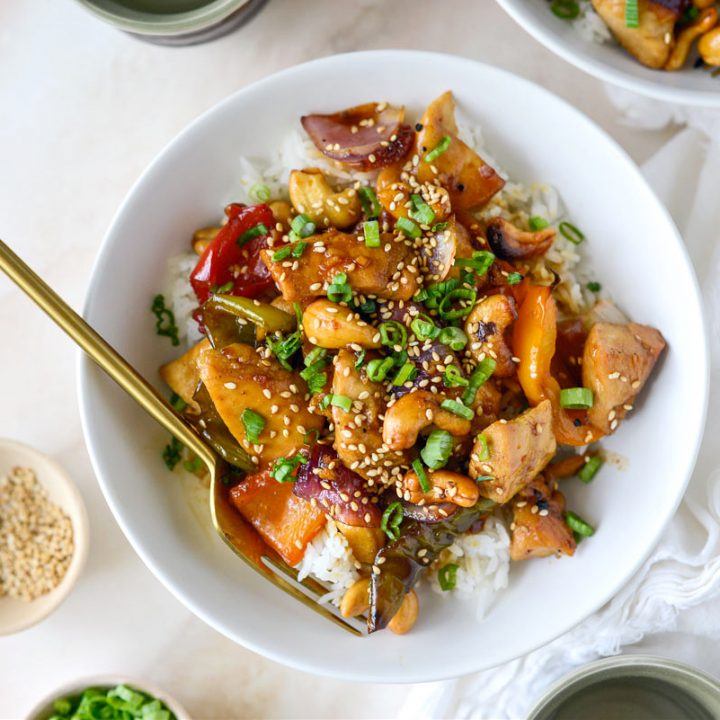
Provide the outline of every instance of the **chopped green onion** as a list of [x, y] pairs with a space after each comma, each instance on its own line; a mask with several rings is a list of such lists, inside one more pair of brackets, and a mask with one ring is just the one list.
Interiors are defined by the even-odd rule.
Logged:
[[273, 262], [278, 262], [287, 259], [290, 255], [293, 248], [293, 244], [286, 244], [278, 250], [273, 253], [271, 257]]
[[372, 299], [367, 299], [361, 304], [356, 306], [356, 311], [362, 314], [369, 315], [377, 311], [377, 304], [376, 300]]
[[433, 225], [431, 229], [433, 233], [437, 233], [444, 230], [449, 226], [449, 222], [445, 221], [437, 223]]
[[172, 471], [181, 459], [181, 455], [184, 448], [183, 444], [176, 438], [172, 436], [170, 443], [165, 446], [162, 452], [162, 458], [167, 468]]
[[405, 235], [413, 239], [419, 238], [422, 234], [421, 229], [411, 220], [401, 216], [396, 222], [396, 227]]
[[597, 293], [599, 293], [602, 289], [602, 284], [596, 281], [592, 281], [587, 283], [587, 289], [592, 292]]
[[291, 253], [294, 258], [298, 258], [301, 257], [308, 244], [308, 243], [304, 241], [300, 241], [295, 243], [292, 247], [292, 251]]
[[156, 334], [159, 336], [164, 336], [169, 338], [173, 346], [179, 345], [178, 329], [173, 312], [165, 306], [164, 296], [159, 294], [154, 297], [151, 307], [151, 312], [156, 316]]
[[368, 220], [363, 223], [363, 230], [366, 247], [377, 248], [381, 245], [379, 228], [379, 224], [377, 220]]
[[483, 462], [489, 460], [490, 454], [487, 439], [484, 434], [480, 434], [475, 441], [480, 445], [480, 450], [476, 453], [478, 462]]
[[454, 563], [448, 563], [440, 568], [438, 571], [438, 580], [441, 590], [446, 591], [450, 591], [455, 589], [457, 580], [457, 573], [459, 566]]
[[333, 394], [330, 399], [330, 405], [340, 408], [346, 412], [350, 412], [352, 405], [352, 398], [342, 395]]
[[393, 349], [398, 348], [403, 349], [407, 344], [407, 332], [405, 326], [396, 321], [388, 321], [380, 324], [378, 327], [382, 344]]
[[473, 410], [467, 407], [462, 403], [452, 399], [444, 399], [441, 404], [441, 408], [442, 408], [458, 416], [471, 421], [475, 414]]
[[402, 505], [399, 501], [395, 501], [388, 506], [384, 512], [381, 521], [381, 529], [387, 536], [390, 540], [394, 541], [398, 539], [400, 535], [400, 526], [402, 522], [404, 513]]
[[327, 287], [327, 296], [330, 301], [338, 303], [343, 302], [349, 303], [352, 299], [352, 290], [347, 281], [347, 277], [346, 273], [339, 273], [335, 275], [332, 283]]
[[180, 396], [173, 392], [170, 398], [170, 402], [171, 406], [179, 413], [183, 412], [187, 406], [187, 404]]
[[420, 453], [425, 465], [434, 470], [444, 467], [449, 459], [453, 449], [454, 443], [453, 438], [448, 431], [441, 430], [434, 430], [428, 437], [425, 446]]
[[364, 362], [366, 355], [367, 350], [363, 349], [362, 349], [358, 355], [356, 361], [354, 365], [355, 370], [360, 370]]
[[328, 352], [326, 348], [315, 347], [308, 354], [304, 359], [304, 366], [309, 367], [319, 361], [326, 359]]
[[591, 482], [604, 463], [603, 458], [599, 455], [591, 456], [579, 471], [577, 476], [582, 481], [586, 483]]
[[370, 186], [362, 186], [358, 189], [358, 193], [363, 210], [368, 219], [373, 219], [378, 218], [382, 211], [382, 207], [379, 202], [375, 192]]
[[412, 462], [412, 466], [418, 478], [421, 488], [424, 493], [428, 493], [431, 489], [431, 485], [422, 462], [418, 457]]
[[524, 278], [523, 274], [516, 272], [507, 274], [506, 281], [508, 285], [515, 285], [521, 283]]
[[424, 314], [418, 314], [412, 321], [410, 325], [411, 329], [419, 341], [424, 341], [437, 338], [441, 331], [435, 324], [430, 317]]
[[242, 414], [241, 419], [244, 426], [247, 439], [251, 444], [260, 444], [259, 436], [265, 426], [266, 422], [262, 415], [246, 407]]
[[372, 359], [367, 365], [366, 369], [367, 377], [373, 382], [381, 382], [385, 380], [389, 371], [393, 368], [394, 363], [392, 358], [386, 358], [382, 359]]
[[460, 351], [468, 344], [468, 338], [465, 332], [461, 329], [456, 327], [450, 326], [442, 329], [437, 338], [439, 342], [450, 347], [453, 351]]
[[[326, 353], [321, 355], [316, 355], [317, 359], [309, 364], [308, 361], [315, 352], [315, 349], [304, 359], [307, 367], [300, 372], [300, 377], [305, 380], [312, 394], [317, 394], [323, 389], [327, 380], [327, 375], [323, 370], [330, 362], [329, 358], [325, 357]], [[321, 350], [321, 348], [316, 348], [316, 350]]]
[[455, 261], [455, 265], [462, 267], [466, 267], [478, 273], [479, 276], [484, 276], [496, 259], [494, 254], [488, 251], [481, 250], [472, 252], [472, 258], [457, 258]]
[[308, 460], [303, 454], [299, 453], [289, 458], [280, 458], [275, 461], [271, 473], [271, 477], [282, 483], [293, 482], [297, 479], [293, 474], [301, 464], [307, 464]]
[[418, 292], [414, 297], [415, 302], [423, 302], [428, 309], [437, 309], [440, 302], [447, 293], [459, 287], [460, 283], [456, 278], [452, 278], [442, 282], [429, 285]]
[[625, 11], [625, 25], [629, 28], [639, 28], [639, 13], [638, 0], [626, 0]]
[[292, 368], [289, 362], [290, 358], [301, 348], [302, 342], [300, 331], [295, 331], [284, 338], [280, 335], [268, 336], [265, 343], [284, 368], [290, 370]]
[[568, 240], [574, 244], [578, 245], [585, 240], [585, 235], [575, 226], [568, 222], [561, 222], [558, 227], [561, 234]]
[[234, 285], [233, 281], [229, 281], [224, 284], [214, 289], [213, 290], [213, 294], [226, 294], [232, 291]]
[[491, 358], [484, 358], [478, 365], [476, 369], [471, 376], [467, 387], [462, 396], [463, 403], [467, 406], [473, 405], [478, 390], [492, 375], [496, 368], [496, 361]]
[[396, 386], [401, 386], [406, 382], [413, 379], [417, 374], [417, 370], [414, 364], [407, 361], [404, 365], [402, 365], [392, 380], [392, 384]]
[[409, 212], [410, 217], [421, 225], [430, 225], [435, 218], [435, 213], [429, 205], [424, 200], [420, 194], [412, 194], [410, 198], [411, 208]]
[[316, 229], [315, 223], [305, 214], [299, 214], [291, 221], [290, 225], [292, 229], [299, 237], [304, 238], [308, 237], [314, 234]]
[[194, 473], [198, 472], [203, 466], [203, 462], [200, 458], [196, 456], [192, 460], [188, 460], [183, 463], [183, 467], [187, 472]]
[[450, 365], [446, 367], [443, 376], [443, 381], [446, 387], [464, 387], [469, 384], [469, 380], [464, 377], [461, 370], [456, 365]]
[[432, 163], [434, 161], [448, 149], [451, 143], [451, 137], [446, 135], [441, 138], [441, 139], [437, 145], [430, 151], [426, 154], [424, 160], [429, 163]]
[[[320, 393], [324, 388], [327, 382], [327, 373], [323, 371], [315, 371], [308, 376], [310, 377], [304, 378], [307, 383], [309, 391], [314, 395]], [[299, 375], [303, 376], [302, 371]]]
[[467, 316], [471, 311], [478, 295], [474, 289], [464, 288], [458, 288], [449, 292], [443, 297], [438, 306], [438, 310], [440, 317], [446, 320], [453, 320], [463, 318]]
[[303, 444], [310, 446], [317, 444], [319, 440], [320, 435], [320, 431], [316, 428], [312, 428], [305, 433], [303, 439]]
[[551, 10], [559, 19], [571, 20], [575, 19], [579, 16], [580, 10], [577, 0], [554, 0], [551, 6]]
[[237, 245], [241, 247], [254, 238], [268, 235], [270, 231], [268, 229], [263, 223], [258, 223], [258, 224], [244, 232], [236, 241]]
[[248, 194], [251, 200], [256, 203], [265, 203], [271, 199], [271, 191], [269, 187], [262, 183], [256, 183], [249, 188]]
[[545, 218], [538, 216], [534, 216], [529, 218], [528, 225], [530, 230], [534, 232], [541, 230], [549, 226], [549, 222]]
[[593, 393], [591, 389], [579, 387], [569, 388], [560, 390], [560, 406], [566, 409], [588, 409], [593, 407]]
[[592, 536], [595, 532], [595, 529], [578, 515], [574, 512], [568, 511], [564, 513], [565, 521], [568, 527], [575, 532], [584, 537]]

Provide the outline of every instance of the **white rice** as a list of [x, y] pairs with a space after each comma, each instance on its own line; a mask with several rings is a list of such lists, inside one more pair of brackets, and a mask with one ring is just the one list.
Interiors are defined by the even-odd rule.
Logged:
[[192, 314], [199, 304], [189, 281], [189, 277], [199, 258], [193, 251], [170, 257], [167, 262], [165, 280], [163, 286], [166, 302], [174, 315], [178, 331], [178, 337], [183, 347], [189, 347], [200, 341], [203, 337], [198, 328], [197, 322], [193, 319]]
[[604, 44], [612, 41], [612, 35], [607, 25], [597, 13], [589, 0], [580, 0], [579, 4], [580, 12], [579, 16], [572, 22], [573, 27], [585, 41], [592, 42], [598, 44]]

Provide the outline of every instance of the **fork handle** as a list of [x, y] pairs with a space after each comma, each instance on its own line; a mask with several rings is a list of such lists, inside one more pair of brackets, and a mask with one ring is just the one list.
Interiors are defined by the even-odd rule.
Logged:
[[0, 269], [48, 315], [86, 354], [151, 416], [201, 459], [210, 471], [215, 467], [216, 455], [186, 422], [136, 370], [80, 316], [64, 301], [0, 239]]

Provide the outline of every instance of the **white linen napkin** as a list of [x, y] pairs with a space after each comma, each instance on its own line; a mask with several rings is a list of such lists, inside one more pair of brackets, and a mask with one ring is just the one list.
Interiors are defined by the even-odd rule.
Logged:
[[[652, 556], [616, 597], [588, 620], [548, 645], [524, 657], [487, 671], [456, 680], [415, 686], [398, 714], [399, 720], [416, 720], [442, 718], [521, 719], [548, 686], [577, 666], [601, 657], [620, 653], [624, 646], [637, 642], [647, 634], [673, 630], [681, 626], [684, 632], [720, 638], [720, 444], [717, 440], [720, 429], [720, 201], [720, 111], [673, 107], [613, 88], [607, 90], [629, 124], [655, 129], [678, 122], [686, 127], [643, 166], [643, 174], [671, 212], [685, 240], [703, 289], [711, 346], [711, 393], [707, 426], [697, 465], [684, 501]], [[709, 612], [715, 599], [715, 612]]]

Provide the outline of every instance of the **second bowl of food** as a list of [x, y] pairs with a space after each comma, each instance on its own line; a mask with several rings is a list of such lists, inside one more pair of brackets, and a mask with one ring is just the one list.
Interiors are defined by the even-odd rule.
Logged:
[[226, 498], [269, 551], [325, 584], [328, 602], [347, 615], [366, 614], [370, 638], [355, 638], [301, 606], [245, 567], [212, 532], [200, 462], [167, 438], [85, 360], [80, 367], [81, 404], [90, 452], [107, 500], [128, 538], [152, 570], [187, 606], [225, 635], [269, 657], [310, 671], [366, 681], [420, 681], [455, 676], [515, 658], [564, 632], [609, 600], [648, 555], [682, 497], [702, 432], [707, 386], [706, 347], [698, 289], [682, 243], [668, 215], [625, 154], [584, 116], [542, 89], [497, 69], [445, 55], [386, 51], [328, 58], [275, 75], [229, 98], [182, 133], [149, 168], [123, 205], [104, 243], [88, 295], [87, 318], [148, 377], [165, 386], [177, 409], [231, 459], [251, 470], [227, 477]]

